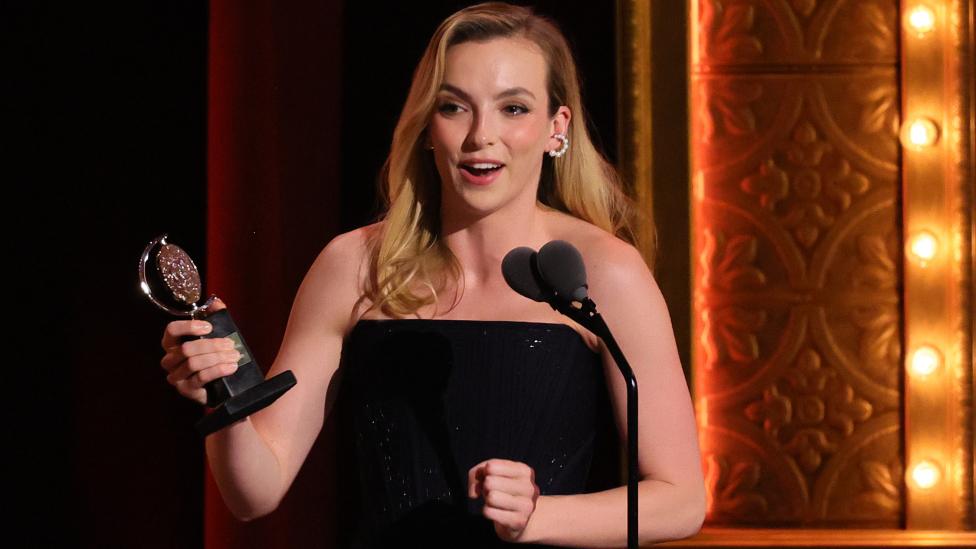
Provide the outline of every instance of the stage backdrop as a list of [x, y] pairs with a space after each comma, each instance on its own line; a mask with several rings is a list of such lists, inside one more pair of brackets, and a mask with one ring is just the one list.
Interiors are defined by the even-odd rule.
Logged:
[[[248, 3], [214, 0], [210, 4], [208, 119], [208, 287], [219, 288], [260, 363], [267, 369], [273, 359], [285, 327], [293, 296], [307, 268], [325, 243], [338, 231], [340, 214], [338, 136], [341, 43], [340, 2], [291, 1], [286, 7], [266, 1]], [[300, 547], [324, 538], [326, 532], [333, 530], [334, 503], [326, 497], [335, 481], [331, 455], [323, 442], [331, 439], [329, 423], [279, 510], [266, 518], [243, 525], [230, 516], [208, 472], [205, 501], [206, 514], [205, 535], [207, 547]]]

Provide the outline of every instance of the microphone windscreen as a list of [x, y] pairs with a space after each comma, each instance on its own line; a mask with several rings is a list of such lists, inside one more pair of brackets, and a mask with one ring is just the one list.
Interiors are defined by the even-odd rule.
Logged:
[[537, 268], [543, 282], [549, 285], [560, 296], [564, 299], [582, 301], [586, 296], [586, 273], [582, 255], [570, 242], [555, 240], [544, 245], [537, 254]]
[[502, 271], [504, 278], [510, 287], [518, 293], [532, 300], [541, 302], [545, 300], [547, 293], [540, 278], [535, 265], [536, 259], [536, 253], [533, 249], [526, 247], [519, 247], [512, 250], [502, 259]]

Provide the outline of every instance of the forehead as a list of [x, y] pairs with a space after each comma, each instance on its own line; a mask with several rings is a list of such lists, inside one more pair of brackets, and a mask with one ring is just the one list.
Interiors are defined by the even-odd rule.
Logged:
[[469, 93], [477, 93], [481, 91], [490, 93], [516, 87], [523, 87], [531, 91], [538, 97], [543, 97], [546, 89], [547, 64], [543, 55], [539, 49], [533, 42], [519, 38], [500, 38], [482, 42], [466, 42], [452, 46], [446, 51], [444, 81]]

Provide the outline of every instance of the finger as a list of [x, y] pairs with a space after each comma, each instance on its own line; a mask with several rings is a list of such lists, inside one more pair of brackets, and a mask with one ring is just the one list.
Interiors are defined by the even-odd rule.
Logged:
[[160, 364], [163, 369], [169, 373], [182, 364], [187, 358], [180, 353], [171, 351], [165, 354], [160, 361]]
[[534, 472], [532, 468], [525, 463], [501, 459], [490, 459], [485, 464], [485, 471], [487, 475], [494, 475], [512, 478], [531, 478], [534, 482]]
[[188, 341], [169, 349], [160, 361], [160, 363], [164, 370], [170, 372], [182, 364], [190, 357], [210, 353], [219, 352], [234, 348], [234, 342], [228, 338], [214, 338]]
[[193, 356], [230, 350], [235, 348], [235, 342], [229, 338], [206, 338], [187, 341], [183, 343], [178, 347], [178, 351], [188, 358]]
[[496, 490], [492, 491], [486, 491], [485, 502], [485, 506], [515, 512], [530, 513], [533, 508], [531, 499], [514, 495], [501, 491]]
[[207, 399], [206, 390], [204, 389], [190, 387], [186, 380], [183, 380], [175, 384], [175, 388], [179, 394], [187, 398], [202, 404], [206, 404]]
[[240, 358], [240, 353], [234, 350], [192, 356], [184, 361], [167, 376], [168, 381], [172, 383], [189, 378], [195, 374], [207, 369], [223, 364], [237, 364]]
[[223, 363], [201, 371], [191, 376], [186, 380], [187, 386], [193, 389], [199, 389], [211, 381], [233, 374], [238, 368], [237, 364]]
[[209, 333], [212, 329], [212, 325], [208, 322], [200, 320], [184, 320], [182, 321], [173, 321], [167, 324], [161, 342], [161, 347], [165, 350], [169, 350], [180, 345], [186, 336], [200, 336]]
[[502, 492], [516, 496], [533, 497], [535, 488], [533, 484], [525, 479], [515, 479], [493, 475], [488, 475], [482, 483], [482, 488], [485, 493], [491, 493], [495, 491]]
[[468, 472], [468, 498], [475, 498], [479, 497], [482, 491], [480, 486], [484, 476], [484, 468], [489, 460], [486, 460], [470, 468]]

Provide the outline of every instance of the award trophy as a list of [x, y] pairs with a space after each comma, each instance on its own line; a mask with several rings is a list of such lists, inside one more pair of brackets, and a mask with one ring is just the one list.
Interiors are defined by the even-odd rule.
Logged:
[[269, 405], [296, 384], [296, 378], [290, 370], [266, 380], [226, 308], [212, 313], [209, 308], [217, 298], [213, 295], [201, 306], [197, 305], [202, 295], [202, 287], [199, 273], [193, 261], [182, 248], [166, 242], [166, 234], [156, 238], [146, 246], [139, 263], [140, 287], [153, 303], [171, 315], [207, 321], [212, 324], [213, 330], [201, 338], [231, 338], [241, 356], [238, 362], [238, 368], [233, 374], [213, 380], [205, 385], [207, 400], [206, 405], [214, 409], [196, 423], [196, 429], [203, 437], [213, 433]]

